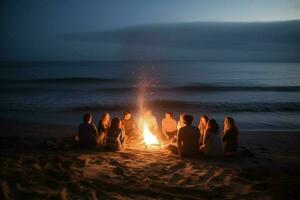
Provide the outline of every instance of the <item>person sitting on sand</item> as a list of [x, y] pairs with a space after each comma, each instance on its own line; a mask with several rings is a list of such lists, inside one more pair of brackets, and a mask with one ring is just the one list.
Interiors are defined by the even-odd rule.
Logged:
[[169, 112], [166, 112], [165, 114], [165, 118], [162, 119], [162, 132], [165, 137], [170, 140], [172, 140], [177, 134], [177, 123], [175, 119], [173, 117], [173, 113]]
[[98, 134], [98, 132], [95, 125], [92, 122], [92, 115], [90, 114], [85, 114], [83, 117], [83, 123], [79, 125], [78, 132], [78, 137], [79, 147], [86, 148], [91, 148], [96, 146], [96, 141]]
[[226, 117], [224, 121], [224, 132], [223, 139], [224, 151], [225, 153], [236, 152], [237, 150], [238, 143], [237, 138], [239, 134], [239, 132], [238, 128], [235, 123], [234, 119], [230, 117]]
[[186, 113], [181, 113], [179, 117], [179, 120], [177, 124], [177, 129], [179, 132], [180, 128], [181, 128], [185, 126], [184, 122], [183, 117], [185, 114]]
[[123, 143], [124, 145], [126, 139], [125, 135], [124, 131], [125, 132], [123, 128], [122, 129], [122, 124], [120, 119], [118, 118], [113, 118], [111, 124], [111, 125], [108, 130], [107, 135], [106, 146], [111, 150], [116, 150], [114, 151], [121, 150], [123, 146]]
[[194, 157], [198, 155], [199, 153], [199, 143], [200, 135], [198, 127], [192, 126], [193, 119], [194, 119], [192, 115], [189, 115], [187, 114], [183, 116], [183, 121], [185, 126], [181, 128], [178, 132], [178, 142], [177, 140], [178, 148], [178, 152], [181, 157]]
[[126, 136], [129, 137], [134, 135], [136, 130], [136, 124], [133, 118], [132, 119], [132, 115], [130, 111], [126, 111], [126, 113], [125, 111], [123, 117], [121, 121], [125, 131]]
[[219, 156], [223, 155], [223, 148], [222, 139], [220, 134], [219, 127], [217, 123], [214, 119], [210, 119], [207, 124], [204, 135], [203, 144], [200, 148], [201, 152], [205, 155], [214, 157], [215, 156]]
[[203, 144], [204, 132], [206, 128], [207, 124], [207, 123], [209, 119], [206, 115], [202, 115], [200, 118], [199, 124], [198, 126], [200, 133], [200, 146]]
[[107, 133], [108, 127], [109, 129], [110, 120], [110, 116], [108, 112], [105, 112], [101, 117], [98, 124], [98, 130], [99, 136], [98, 134], [97, 143], [98, 145], [102, 145], [105, 144]]

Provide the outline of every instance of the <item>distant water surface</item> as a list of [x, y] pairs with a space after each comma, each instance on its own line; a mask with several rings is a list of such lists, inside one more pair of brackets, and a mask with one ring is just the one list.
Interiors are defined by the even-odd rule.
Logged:
[[233, 116], [242, 130], [300, 130], [300, 63], [212, 62], [180, 62], [108, 62], [87, 63], [55, 62], [6, 64], [2, 63], [0, 69], [0, 117], [29, 121], [49, 123], [68, 124], [75, 125], [81, 121], [81, 115], [86, 112], [92, 112], [95, 116], [95, 120], [98, 120], [102, 112], [109, 111], [115, 116], [120, 116], [123, 111], [128, 109], [136, 111], [139, 97], [144, 90], [145, 105], [151, 108], [160, 121], [163, 111], [173, 111], [177, 117], [180, 112], [192, 113], [195, 117], [195, 124], [200, 115], [204, 114], [217, 119], [221, 126], [222, 121], [225, 116]]

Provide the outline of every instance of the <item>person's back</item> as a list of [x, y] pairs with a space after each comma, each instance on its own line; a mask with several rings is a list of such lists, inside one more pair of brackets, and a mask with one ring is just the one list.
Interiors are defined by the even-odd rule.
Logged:
[[228, 130], [230, 131], [226, 131], [223, 137], [224, 149], [224, 151], [225, 153], [230, 152], [236, 152], [237, 150], [238, 143], [237, 141], [237, 137], [238, 133], [233, 130]]
[[234, 152], [238, 151], [237, 150], [238, 144], [238, 139], [239, 131], [235, 123], [233, 118], [230, 117], [226, 117], [224, 121], [224, 137], [223, 135], [224, 151], [225, 153]]
[[207, 129], [205, 131], [204, 137], [203, 144], [201, 147], [201, 151], [207, 156], [222, 156], [223, 154], [223, 146], [222, 139], [220, 134], [219, 127], [214, 119], [212, 119], [208, 121]]
[[118, 118], [114, 118], [112, 122], [112, 125], [108, 130], [106, 142], [106, 145], [109, 149], [114, 150], [120, 150], [122, 147], [125, 141], [125, 136], [123, 131], [121, 128], [121, 122]]
[[91, 148], [96, 146], [96, 139], [98, 135], [97, 129], [93, 123], [91, 123], [92, 117], [90, 114], [86, 114], [84, 117], [84, 123], [80, 124], [78, 128], [78, 136], [79, 146], [83, 148]]
[[179, 151], [180, 156], [186, 157], [190, 157], [195, 156], [199, 154], [199, 141], [200, 137], [199, 130], [198, 128], [190, 125], [183, 127], [179, 130], [178, 135], [178, 146], [180, 146]]
[[204, 146], [205, 144], [203, 151], [204, 149], [204, 154], [208, 156], [219, 156], [223, 155], [223, 146], [221, 136], [219, 131], [215, 132], [209, 131], [210, 132], [206, 132], [204, 138]]

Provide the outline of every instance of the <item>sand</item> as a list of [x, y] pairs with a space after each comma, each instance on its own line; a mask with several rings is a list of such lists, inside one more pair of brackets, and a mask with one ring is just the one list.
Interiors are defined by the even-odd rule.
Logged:
[[240, 145], [250, 150], [255, 156], [246, 156], [214, 158], [183, 159], [171, 154], [167, 149], [146, 149], [137, 140], [129, 140], [123, 150], [119, 152], [104, 152], [100, 150], [81, 150], [49, 149], [49, 145], [46, 141], [56, 142], [60, 138], [70, 136], [76, 132], [76, 127], [27, 123], [5, 120], [0, 120], [0, 127], [0, 195], [0, 199], [300, 199], [299, 187], [300, 168], [300, 134], [289, 132], [240, 133]]

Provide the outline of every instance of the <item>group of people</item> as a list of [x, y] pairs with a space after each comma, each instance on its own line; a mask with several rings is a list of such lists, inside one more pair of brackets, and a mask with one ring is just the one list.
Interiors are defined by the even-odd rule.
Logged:
[[206, 115], [201, 116], [199, 122], [198, 127], [192, 125], [194, 118], [192, 115], [186, 114], [182, 114], [179, 121], [177, 125], [178, 129], [177, 135], [173, 138], [177, 140], [177, 146], [171, 144], [169, 148], [173, 153], [178, 154], [182, 157], [196, 157], [200, 154], [213, 157], [217, 156], [221, 156], [228, 153], [233, 153], [237, 152], [239, 130], [236, 125], [234, 119], [230, 117], [225, 117], [224, 124], [223, 135], [215, 119], [209, 119]]
[[138, 137], [139, 130], [143, 130], [143, 125], [146, 123], [148, 127], [156, 136], [162, 140], [166, 140], [170, 142], [169, 149], [174, 153], [184, 157], [193, 157], [202, 154], [208, 156], [220, 156], [226, 153], [232, 153], [237, 151], [239, 130], [236, 125], [234, 119], [230, 117], [225, 117], [224, 124], [223, 135], [215, 119], [209, 119], [206, 115], [201, 116], [198, 126], [193, 126], [194, 117], [189, 114], [180, 114], [178, 123], [171, 112], [166, 112], [161, 124], [161, 132], [156, 119], [150, 110], [146, 110], [140, 118], [137, 124], [132, 116], [131, 112], [126, 111], [121, 119], [117, 118], [110, 119], [109, 113], [104, 113], [100, 119], [97, 128], [92, 122], [92, 114], [85, 114], [83, 117], [83, 123], [79, 126], [77, 139], [80, 147], [85, 148], [100, 146], [104, 146], [112, 150], [121, 150], [128, 137]]

